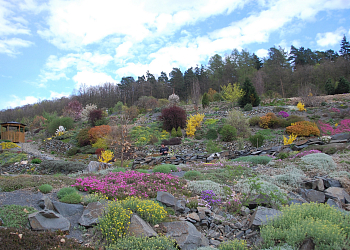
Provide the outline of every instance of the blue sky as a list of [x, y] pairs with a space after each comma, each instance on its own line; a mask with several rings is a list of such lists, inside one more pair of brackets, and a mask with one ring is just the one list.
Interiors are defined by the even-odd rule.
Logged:
[[118, 83], [123, 76], [141, 76], [148, 70], [157, 77], [162, 70], [168, 74], [174, 66], [185, 70], [198, 64], [207, 64], [210, 57], [217, 53], [223, 56], [230, 53], [235, 47], [239, 50], [246, 49], [262, 58], [266, 56], [269, 47], [278, 46], [290, 50], [290, 45], [324, 51], [330, 49], [338, 51], [344, 34], [350, 40], [350, 0], [179, 0], [175, 1], [171, 0], [52, 0], [48, 1], [36, 0], [0, 0], [0, 110], [38, 102], [42, 100], [68, 96], [83, 83], [89, 86], [110, 82]]

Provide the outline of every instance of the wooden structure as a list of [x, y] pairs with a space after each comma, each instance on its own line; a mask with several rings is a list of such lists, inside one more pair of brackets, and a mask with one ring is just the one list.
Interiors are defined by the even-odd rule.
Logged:
[[21, 142], [25, 142], [25, 126], [27, 125], [17, 122], [7, 122], [3, 123], [0, 123], [1, 139], [4, 140], [9, 140], [12, 142], [16, 143]]

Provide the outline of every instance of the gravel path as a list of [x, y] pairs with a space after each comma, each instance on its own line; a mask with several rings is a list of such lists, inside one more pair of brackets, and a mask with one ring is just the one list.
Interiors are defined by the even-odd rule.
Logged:
[[59, 160], [61, 159], [53, 155], [40, 150], [38, 144], [34, 144], [33, 142], [28, 142], [30, 143], [18, 143], [18, 144], [25, 153], [32, 154], [32, 155], [41, 159], [50, 160]]

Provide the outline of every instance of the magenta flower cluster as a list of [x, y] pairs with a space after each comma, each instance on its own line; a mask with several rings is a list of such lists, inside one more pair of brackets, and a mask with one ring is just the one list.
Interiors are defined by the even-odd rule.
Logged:
[[278, 114], [278, 115], [284, 117], [282, 118], [286, 118], [290, 116], [289, 115], [288, 113], [284, 111], [280, 111]]
[[337, 127], [335, 128], [334, 128], [330, 125], [322, 122], [320, 121], [318, 122], [318, 126], [323, 135], [332, 135], [346, 132], [350, 132], [350, 119], [345, 119], [341, 121], [340, 121]]
[[340, 113], [340, 110], [336, 108], [331, 108], [330, 111], [333, 112]]
[[89, 192], [97, 192], [105, 195], [110, 199], [124, 199], [130, 196], [135, 196], [141, 198], [156, 198], [158, 190], [159, 191], [174, 193], [180, 191], [184, 188], [185, 182], [177, 177], [168, 174], [160, 173], [142, 173], [135, 171], [126, 171], [125, 173], [121, 172], [112, 172], [102, 178], [98, 178], [95, 176], [90, 176], [83, 179], [81, 178], [76, 179], [76, 183], [71, 186], [77, 187], [79, 190]]
[[316, 153], [322, 153], [321, 151], [317, 150], [311, 150], [307, 151], [304, 151], [299, 153], [292, 157], [292, 159], [297, 158], [303, 157], [303, 156]]

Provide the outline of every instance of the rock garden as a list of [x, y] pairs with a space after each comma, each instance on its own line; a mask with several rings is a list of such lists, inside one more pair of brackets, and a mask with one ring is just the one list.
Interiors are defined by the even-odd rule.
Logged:
[[[34, 118], [29, 125], [25, 143], [14, 143], [4, 140], [0, 140], [0, 229], [1, 249], [198, 249], [273, 250], [350, 249], [350, 94], [314, 98], [313, 105], [308, 106], [299, 98], [266, 100], [256, 107], [249, 105], [240, 108], [227, 101], [203, 103], [203, 107], [177, 104], [175, 94], [151, 108], [126, 107], [121, 103], [107, 111], [99, 109], [94, 105], [65, 113], [70, 115], [45, 114]], [[160, 155], [159, 150], [162, 143], [170, 152], [166, 155]]]

